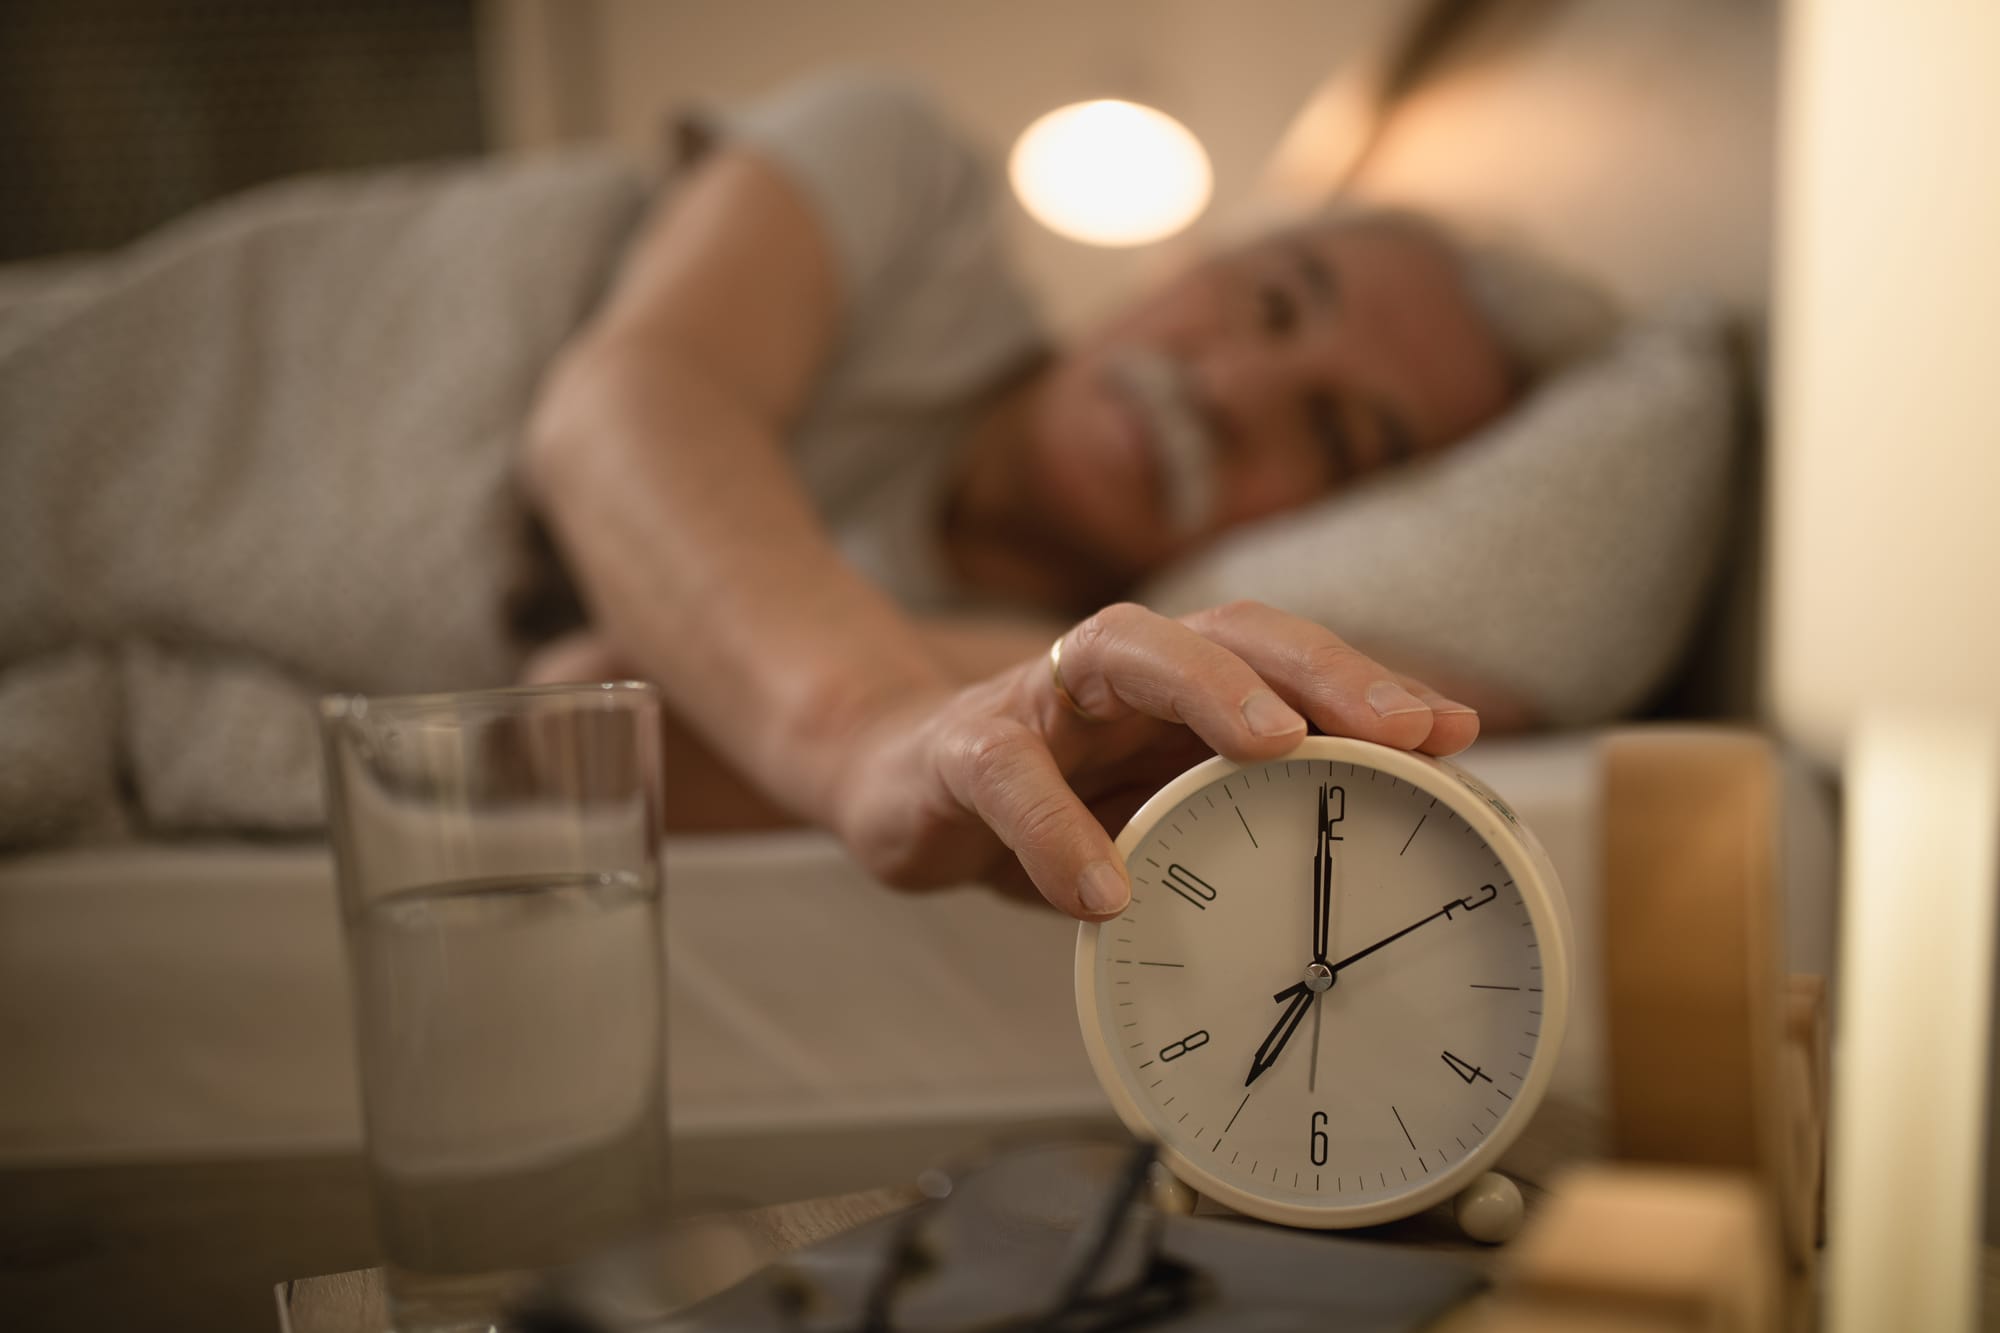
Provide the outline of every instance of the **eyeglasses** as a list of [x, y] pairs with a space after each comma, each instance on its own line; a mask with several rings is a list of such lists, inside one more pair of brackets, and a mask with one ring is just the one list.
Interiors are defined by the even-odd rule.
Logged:
[[790, 1266], [772, 1290], [778, 1326], [790, 1333], [915, 1333], [916, 1329], [964, 1333], [1101, 1333], [1149, 1324], [1185, 1311], [1199, 1300], [1205, 1287], [1197, 1271], [1161, 1252], [1162, 1217], [1149, 1203], [1148, 1183], [1156, 1157], [1153, 1145], [1086, 1141], [1031, 1144], [1002, 1150], [965, 1169], [928, 1171], [918, 1180], [926, 1200], [895, 1219], [856, 1303], [840, 1300], [833, 1283], [803, 1265]]
[[[956, 1166], [925, 1171], [916, 1182], [924, 1197], [916, 1206], [783, 1258], [729, 1297], [733, 1308], [727, 1324], [790, 1333], [1102, 1333], [1148, 1325], [1192, 1309], [1213, 1291], [1199, 1270], [1162, 1252], [1163, 1216], [1151, 1206], [1149, 1184], [1157, 1155], [1151, 1144], [1085, 1139], [1018, 1143], [983, 1153]], [[610, 1314], [605, 1292], [571, 1290], [564, 1301], [542, 1301], [514, 1313], [507, 1333], [604, 1333], [609, 1328], [658, 1327], [658, 1318], [621, 1319]], [[669, 1319], [666, 1327], [682, 1328], [682, 1316]]]

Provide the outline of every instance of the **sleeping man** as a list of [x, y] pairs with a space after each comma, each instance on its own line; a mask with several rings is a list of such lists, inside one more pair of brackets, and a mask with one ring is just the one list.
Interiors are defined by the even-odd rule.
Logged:
[[[664, 569], [737, 590], [739, 575], [695, 572], [746, 540], [765, 564], [787, 516], [765, 512], [773, 492], [805, 485], [805, 501], [829, 517], [847, 557], [905, 609], [1006, 608], [1013, 616], [917, 620], [903, 657], [926, 652], [969, 681], [1042, 652], [1064, 622], [1130, 595], [1145, 577], [1234, 528], [1307, 503], [1381, 468], [1443, 450], [1501, 411], [1512, 389], [1507, 356], [1474, 304], [1448, 248], [1410, 222], [1369, 217], [1287, 233], [1213, 258], [1151, 294], [1077, 346], [1048, 349], [999, 253], [984, 173], [922, 103], [891, 87], [843, 82], [819, 85], [747, 115], [638, 243], [608, 305], [570, 348], [537, 413], [528, 475], [603, 627], [537, 656], [530, 680], [659, 674], [674, 668], [644, 646], [657, 638], [684, 664], [694, 619], [733, 618], [729, 609], [699, 611], [688, 592], [660, 596]], [[767, 604], [794, 621], [851, 580], [811, 534], [786, 554], [797, 563]], [[730, 818], [723, 802], [757, 795], [705, 772], [680, 805], [707, 823]], [[661, 457], [660, 440], [722, 440], [708, 472], [692, 448]], [[738, 473], [747, 452], [770, 456], [769, 473], [752, 486]], [[1452, 749], [1472, 736], [1464, 711], [1446, 726]], [[629, 513], [627, 528], [606, 529], [607, 513]]]
[[[1365, 216], [1288, 232], [1205, 261], [1072, 348], [1051, 350], [1004, 265], [985, 172], [923, 102], [894, 85], [842, 77], [799, 88], [725, 121], [715, 148], [656, 193], [622, 168], [590, 163], [285, 187], [167, 231], [86, 277], [9, 300], [0, 334], [0, 555], [17, 574], [0, 594], [0, 718], [61, 718], [86, 731], [107, 684], [122, 688], [127, 735], [109, 740], [153, 825], [299, 826], [314, 820], [317, 789], [299, 700], [322, 688], [391, 691], [635, 675], [657, 682], [674, 721], [671, 813], [682, 827], [798, 819], [830, 829], [879, 877], [912, 887], [978, 880], [1028, 889], [1086, 920], [1117, 913], [1130, 895], [1107, 832], [1166, 776], [1210, 750], [1244, 760], [1282, 754], [1312, 727], [1441, 755], [1463, 749], [1487, 722], [1520, 727], [1544, 712], [1514, 681], [1412, 634], [1357, 651], [1324, 625], [1226, 589], [1178, 615], [1161, 614], [1175, 579], [1234, 537], [1452, 448], [1503, 413], [1520, 378], [1453, 250], [1419, 223]], [[0, 840], [37, 833], [0, 800]], [[1290, 560], [1290, 573], [1339, 580], [1349, 571]]]

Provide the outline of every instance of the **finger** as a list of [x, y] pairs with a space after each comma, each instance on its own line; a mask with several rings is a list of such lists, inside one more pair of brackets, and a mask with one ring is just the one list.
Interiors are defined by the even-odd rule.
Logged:
[[946, 751], [941, 770], [946, 786], [963, 806], [974, 811], [1015, 856], [1044, 898], [1057, 909], [1080, 920], [1095, 921], [1117, 916], [1128, 904], [1131, 890], [1109, 835], [1069, 787], [1046, 745], [1030, 729], [1013, 722], [990, 720]]
[[[1306, 732], [1306, 720], [1280, 698], [1239, 654], [1182, 624], [1135, 605], [1121, 604], [1103, 609], [1068, 632], [1060, 661], [1064, 683], [1079, 707], [1106, 721], [1137, 713], [1187, 726], [1215, 751], [1238, 760], [1266, 759], [1294, 747]], [[1056, 698], [1052, 681], [1048, 692], [1053, 710], [1068, 711]]]
[[1245, 601], [1187, 617], [1190, 626], [1244, 660], [1282, 697], [1328, 733], [1350, 736], [1400, 748], [1448, 754], [1470, 742], [1464, 718], [1455, 713], [1434, 750], [1429, 741], [1438, 721], [1430, 701], [1404, 683], [1405, 678], [1350, 645], [1328, 629], [1262, 604]]
[[1422, 700], [1432, 709], [1433, 723], [1431, 731], [1417, 748], [1423, 752], [1441, 757], [1457, 753], [1469, 747], [1477, 737], [1482, 726], [1478, 712], [1470, 706], [1448, 697], [1422, 681], [1405, 673], [1395, 672], [1392, 677]]

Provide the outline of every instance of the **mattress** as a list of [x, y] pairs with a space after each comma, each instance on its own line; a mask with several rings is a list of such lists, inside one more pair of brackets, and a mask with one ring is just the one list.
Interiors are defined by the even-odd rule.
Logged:
[[[321, 844], [151, 842], [66, 850], [0, 860], [0, 1165], [285, 1155], [355, 1149], [361, 1137], [343, 956], [329, 854]], [[822, 833], [671, 839], [666, 853], [670, 1103], [677, 1137], [831, 1132], [875, 1125], [1021, 1124], [1108, 1114], [1077, 1036], [1071, 993], [1073, 922], [974, 888], [905, 895], [873, 883]], [[1464, 763], [1505, 795], [1545, 844], [1569, 894], [1581, 944], [1577, 1014], [1551, 1096], [1586, 1108], [1599, 1102], [1602, 1044], [1593, 953], [1599, 895], [1597, 843], [1601, 788], [1594, 733], [1479, 744]], [[1832, 949], [1833, 805], [1825, 785], [1799, 764], [1787, 764], [1784, 841], [1792, 970], [1826, 972]]]

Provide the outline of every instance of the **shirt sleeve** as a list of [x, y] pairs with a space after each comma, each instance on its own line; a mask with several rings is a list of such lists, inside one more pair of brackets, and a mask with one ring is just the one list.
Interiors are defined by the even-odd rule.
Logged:
[[814, 79], [720, 118], [724, 136], [761, 154], [799, 188], [823, 228], [834, 257], [843, 317], [848, 319], [921, 263], [926, 248], [969, 212], [984, 209], [985, 176], [977, 155], [920, 92], [889, 77], [850, 71]]

